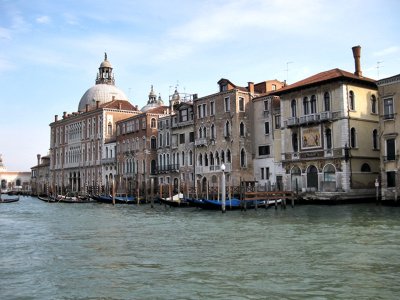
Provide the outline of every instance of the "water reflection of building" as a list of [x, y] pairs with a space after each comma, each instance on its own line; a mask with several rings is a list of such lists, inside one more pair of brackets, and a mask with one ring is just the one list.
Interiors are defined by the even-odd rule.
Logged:
[[400, 97], [398, 96], [400, 92], [400, 74], [388, 78], [382, 79], [377, 82], [379, 91], [380, 129], [380, 141], [376, 141], [381, 150], [381, 163], [380, 167], [381, 171], [381, 193], [384, 200], [394, 199], [397, 200], [400, 189], [400, 182], [398, 174], [399, 168], [399, 152], [398, 148], [400, 144], [400, 139], [399, 135], [400, 129], [400, 115], [396, 113], [400, 106]]
[[31, 187], [30, 182], [31, 173], [29, 172], [8, 171], [6, 167], [3, 162], [2, 156], [0, 153], [0, 175], [1, 193], [14, 192], [18, 192], [22, 191], [26, 192], [30, 192]]
[[320, 198], [326, 195], [345, 195], [349, 198], [351, 192], [360, 197], [374, 195], [374, 182], [379, 173], [378, 121], [377, 88], [374, 80], [362, 76], [360, 65], [360, 47], [353, 47], [356, 70], [352, 73], [338, 69], [322, 72], [276, 91], [275, 95], [279, 96], [281, 101], [281, 112], [283, 124], [282, 137], [283, 166], [286, 172], [285, 177], [286, 189], [313, 192], [320, 192], [316, 196]]
[[95, 85], [86, 91], [79, 102], [78, 111], [71, 114], [64, 113], [60, 120], [56, 114], [54, 121], [50, 125], [51, 129], [50, 144], [50, 190], [59, 193], [64, 193], [68, 191], [77, 192], [99, 192], [105, 188], [106, 176], [115, 176], [117, 167], [115, 157], [116, 129], [116, 122], [139, 113], [137, 107], [132, 105], [123, 91], [116, 87], [112, 67], [106, 56], [100, 66]]

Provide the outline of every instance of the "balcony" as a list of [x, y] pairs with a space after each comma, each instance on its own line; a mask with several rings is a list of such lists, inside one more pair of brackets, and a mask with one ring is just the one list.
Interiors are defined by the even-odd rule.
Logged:
[[292, 117], [288, 118], [285, 122], [286, 127], [297, 126], [298, 124], [298, 118], [296, 117]]
[[299, 124], [304, 124], [315, 123], [320, 121], [320, 115], [315, 113], [316, 114], [311, 114], [299, 117]]
[[332, 119], [332, 113], [329, 111], [323, 111], [325, 112], [321, 112], [320, 115], [320, 120], [323, 121], [331, 121]]
[[179, 172], [179, 164], [171, 164], [169, 165], [158, 166], [154, 169], [154, 173], [160, 174], [165, 173], [175, 172]]
[[391, 161], [393, 162], [398, 160], [399, 159], [399, 155], [389, 155], [387, 156], [383, 156], [383, 161], [386, 162], [391, 162]]
[[207, 138], [199, 138], [201, 139], [196, 139], [195, 142], [195, 146], [207, 146]]
[[[203, 175], [203, 174], [216, 173], [222, 172], [221, 169], [221, 165], [212, 165], [210, 166], [196, 166], [195, 170], [196, 172], [196, 174]], [[231, 164], [232, 163], [225, 163], [225, 172], [231, 172], [232, 169]]]

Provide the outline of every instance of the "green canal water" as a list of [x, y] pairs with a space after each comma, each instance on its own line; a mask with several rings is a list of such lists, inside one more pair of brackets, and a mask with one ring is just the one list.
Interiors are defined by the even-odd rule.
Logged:
[[159, 205], [152, 209], [149, 205], [128, 205], [46, 203], [32, 197], [22, 197], [18, 203], [0, 204], [0, 299], [400, 299], [400, 208], [380, 206], [372, 204], [326, 206], [306, 205], [284, 210], [278, 209], [218, 212], [191, 208], [170, 208]]

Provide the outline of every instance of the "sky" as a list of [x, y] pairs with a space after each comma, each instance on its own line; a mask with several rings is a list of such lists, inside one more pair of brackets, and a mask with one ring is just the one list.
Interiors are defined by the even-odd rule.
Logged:
[[116, 86], [125, 92], [132, 104], [142, 107], [146, 104], [151, 87], [166, 102], [175, 89], [183, 93], [197, 94], [201, 97], [218, 92], [217, 82], [224, 77], [239, 86], [247, 86], [247, 82], [259, 82], [272, 79], [285, 80], [290, 84], [320, 72], [336, 68], [354, 72], [354, 63], [351, 46], [361, 45], [361, 65], [363, 76], [378, 79], [400, 74], [400, 17], [400, 1], [374, 0], [183, 0], [95, 0], [67, 0], [63, 1], [39, 0], [0, 0], [0, 153], [8, 171], [28, 171], [37, 164], [36, 154], [48, 155], [50, 143], [50, 123], [54, 121], [54, 116], [77, 111], [79, 102], [85, 91], [94, 85], [97, 72], [106, 52], [114, 71]]

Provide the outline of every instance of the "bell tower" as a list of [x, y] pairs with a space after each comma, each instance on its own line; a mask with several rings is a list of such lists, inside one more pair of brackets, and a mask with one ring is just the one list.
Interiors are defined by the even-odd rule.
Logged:
[[107, 53], [105, 53], [104, 61], [101, 64], [99, 68], [99, 72], [98, 72], [96, 80], [96, 84], [106, 84], [115, 85], [115, 81], [113, 72], [111, 71], [113, 70], [112, 66], [108, 60], [107, 59]]

